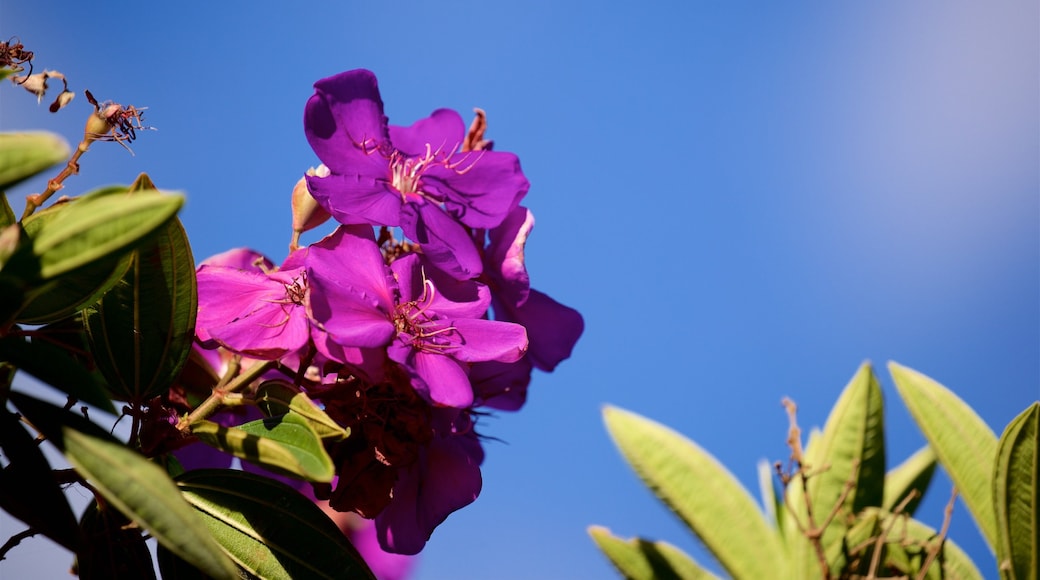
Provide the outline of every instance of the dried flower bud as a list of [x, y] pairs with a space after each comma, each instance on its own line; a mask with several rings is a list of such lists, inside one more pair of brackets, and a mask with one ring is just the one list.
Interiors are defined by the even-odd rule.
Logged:
[[37, 97], [39, 104], [46, 92], [47, 86], [47, 76], [45, 72], [23, 76], [16, 76], [11, 78], [12, 82], [22, 87]]
[[[332, 217], [316, 201], [310, 193], [307, 187], [306, 178], [302, 177], [296, 184], [292, 192], [293, 234], [290, 246], [290, 251], [297, 249], [300, 235], [322, 224]], [[325, 177], [331, 173], [325, 165], [319, 165], [318, 168], [307, 169], [306, 175], [312, 176]]]

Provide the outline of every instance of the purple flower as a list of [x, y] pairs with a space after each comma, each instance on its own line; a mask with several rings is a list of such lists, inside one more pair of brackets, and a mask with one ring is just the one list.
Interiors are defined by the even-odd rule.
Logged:
[[500, 226], [489, 232], [489, 244], [485, 254], [486, 267], [485, 276], [493, 290], [495, 319], [519, 323], [527, 329], [530, 341], [528, 356], [534, 366], [545, 371], [551, 371], [563, 360], [569, 357], [574, 346], [584, 329], [583, 319], [578, 311], [557, 302], [548, 296], [531, 288], [524, 260], [524, 249], [527, 238], [534, 225], [534, 217], [530, 211], [521, 206], [513, 210]]
[[199, 302], [196, 327], [199, 339], [205, 342], [214, 342], [234, 352], [260, 359], [273, 360], [298, 351], [306, 345], [310, 336], [310, 326], [305, 307], [307, 283], [300, 250], [291, 254], [281, 269], [271, 270], [255, 265], [248, 269], [242, 269], [246, 256], [261, 256], [245, 249], [223, 254], [213, 262], [204, 262], [197, 271]]
[[485, 361], [515, 362], [523, 356], [527, 348], [526, 330], [520, 325], [483, 319], [491, 299], [487, 287], [472, 281], [461, 282], [442, 277], [438, 283], [434, 268], [423, 266], [418, 255], [413, 254], [398, 259], [388, 269], [368, 227], [341, 226], [335, 233], [311, 247], [307, 258], [311, 313], [333, 341], [347, 347], [368, 348], [386, 347], [388, 357], [398, 363], [409, 373], [413, 387], [428, 400], [440, 405], [463, 408], [473, 403], [473, 392], [468, 379], [469, 363]]
[[415, 554], [422, 550], [435, 528], [453, 512], [473, 502], [479, 495], [482, 485], [480, 469], [484, 454], [468, 414], [451, 409], [434, 409], [433, 423], [436, 435], [428, 445], [420, 449], [418, 460], [400, 472], [393, 488], [393, 501], [374, 519], [380, 544], [389, 551], [401, 554]]
[[466, 127], [457, 112], [441, 108], [409, 127], [388, 126], [374, 74], [358, 68], [315, 82], [316, 92], [307, 103], [304, 117], [305, 135], [317, 155], [332, 173], [328, 177], [308, 176], [308, 188], [320, 205], [341, 223], [400, 226], [409, 238], [421, 244], [427, 257], [440, 268], [459, 279], [473, 278], [482, 271], [479, 254], [463, 225], [483, 229], [496, 227], [526, 194], [529, 185], [514, 154], [490, 151], [462, 152]]

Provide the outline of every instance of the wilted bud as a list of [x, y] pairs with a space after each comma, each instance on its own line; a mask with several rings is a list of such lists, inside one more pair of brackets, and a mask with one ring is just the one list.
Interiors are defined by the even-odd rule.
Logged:
[[[290, 245], [290, 251], [296, 250], [299, 246], [299, 237], [303, 233], [321, 225], [331, 217], [316, 201], [307, 188], [306, 177], [300, 179], [294, 187], [292, 194], [293, 234]], [[318, 168], [309, 168], [305, 175], [323, 177], [327, 177], [331, 172], [325, 165], [319, 165]]]
[[12, 82], [22, 87], [37, 97], [39, 104], [46, 92], [47, 86], [47, 73], [43, 72], [25, 76], [20, 76], [12, 77]]
[[86, 123], [84, 131], [84, 141], [89, 143], [106, 136], [113, 130], [113, 123], [109, 122], [108, 109], [115, 107], [118, 111], [118, 105], [109, 105], [105, 111], [98, 110], [90, 114]]

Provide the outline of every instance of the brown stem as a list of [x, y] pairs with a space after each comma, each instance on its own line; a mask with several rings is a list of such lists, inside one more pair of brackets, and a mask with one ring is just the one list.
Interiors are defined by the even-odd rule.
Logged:
[[185, 433], [189, 432], [191, 424], [207, 418], [219, 410], [224, 401], [226, 395], [244, 390], [247, 386], [264, 373], [275, 366], [275, 361], [264, 361], [253, 364], [241, 374], [222, 387], [215, 387], [208, 398], [178, 422], [177, 429]]
[[916, 580], [923, 580], [926, 576], [929, 568], [943, 548], [946, 535], [947, 535], [952, 516], [956, 498], [958, 494], [958, 490], [955, 486], [952, 490], [951, 496], [944, 510], [944, 519], [938, 536], [938, 540], [933, 546], [929, 548], [928, 555], [922, 567], [917, 576]]
[[30, 216], [37, 208], [41, 206], [55, 193], [64, 187], [63, 183], [70, 175], [78, 174], [79, 170], [78, 160], [89, 148], [90, 144], [90, 140], [84, 139], [79, 145], [61, 172], [55, 177], [48, 181], [47, 187], [41, 194], [32, 194], [26, 197], [26, 202], [24, 211], [21, 219], [23, 220]]
[[891, 519], [876, 540], [868, 573], [867, 580], [871, 580], [876, 578], [877, 571], [880, 565], [881, 555], [883, 546], [893, 527], [897, 519], [912, 499], [919, 495], [916, 489], [910, 492], [896, 507], [890, 515]]

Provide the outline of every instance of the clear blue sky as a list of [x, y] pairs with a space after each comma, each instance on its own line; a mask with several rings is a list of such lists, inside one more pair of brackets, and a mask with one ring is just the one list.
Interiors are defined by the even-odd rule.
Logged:
[[[708, 557], [636, 480], [609, 441], [599, 416], [602, 403], [617, 404], [669, 424], [710, 450], [757, 494], [755, 462], [785, 458], [783, 395], [798, 401], [803, 425], [821, 424], [840, 390], [865, 358], [876, 362], [887, 395], [889, 460], [894, 465], [924, 442], [897, 398], [883, 364], [891, 359], [926, 373], [958, 392], [997, 431], [1040, 394], [1040, 69], [1037, 2], [900, 2], [727, 5], [704, 2], [327, 2], [123, 3], [7, 1], [0, 5], [0, 37], [18, 36], [36, 55], [35, 66], [64, 72], [74, 90], [148, 108], [146, 122], [159, 130], [140, 135], [132, 157], [114, 145], [86, 154], [71, 193], [149, 173], [159, 186], [188, 193], [183, 218], [198, 260], [232, 247], [251, 246], [281, 261], [289, 238], [288, 192], [302, 171], [318, 162], [304, 140], [301, 111], [316, 79], [359, 66], [376, 72], [391, 122], [406, 125], [440, 107], [487, 110], [496, 149], [517, 152], [532, 186], [526, 201], [538, 220], [526, 254], [534, 286], [585, 313], [587, 329], [572, 358], [551, 375], [536, 375], [526, 408], [483, 421], [484, 432], [506, 443], [488, 442], [482, 497], [438, 528], [422, 557], [418, 578], [610, 578], [613, 572], [585, 534], [589, 524], [674, 542], [704, 563]], [[89, 108], [81, 93], [68, 110], [54, 116], [9, 85], [0, 87], [0, 129], [48, 128], [76, 140]], [[0, 575], [60, 577], [69, 561], [44, 539], [30, 539], [0, 565]], [[989, 576], [995, 564], [961, 503], [950, 532]], [[950, 487], [940, 479], [919, 514], [936, 527]], [[0, 521], [4, 538], [22, 529], [5, 514]], [[11, 192], [17, 201], [33, 188]]]

